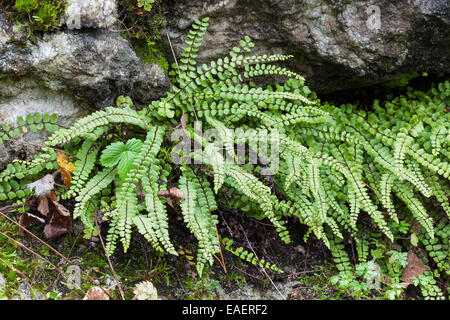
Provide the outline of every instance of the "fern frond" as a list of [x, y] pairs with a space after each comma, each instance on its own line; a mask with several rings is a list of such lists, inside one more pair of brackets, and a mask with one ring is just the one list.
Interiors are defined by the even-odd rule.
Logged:
[[116, 195], [116, 207], [114, 211], [110, 213], [112, 219], [112, 226], [108, 235], [111, 241], [108, 241], [109, 246], [107, 246], [108, 251], [111, 255], [115, 248], [114, 241], [118, 235], [122, 242], [125, 253], [129, 247], [133, 220], [137, 215], [137, 191], [136, 187], [140, 180], [147, 174], [150, 164], [156, 156], [160, 148], [165, 130], [165, 126], [152, 126], [147, 132], [146, 140], [144, 142], [139, 153], [135, 157], [132, 165], [126, 177]]
[[[192, 28], [189, 32], [185, 41], [186, 45], [183, 50], [180, 61], [179, 70], [187, 72], [191, 70], [195, 70], [196, 61], [195, 59], [197, 56], [198, 51], [204, 36], [209, 25], [208, 20], [210, 18], [206, 17], [201, 20], [197, 19], [193, 22]], [[183, 73], [178, 76], [183, 74]]]
[[86, 182], [95, 165], [95, 162], [100, 146], [92, 140], [86, 140], [82, 145], [78, 152], [76, 156], [79, 160], [75, 161], [75, 168], [72, 176], [71, 187], [68, 192], [67, 195], [68, 198], [74, 195], [77, 195]]
[[184, 221], [193, 234], [197, 237], [199, 244], [199, 248], [196, 267], [200, 276], [206, 263], [213, 264], [213, 256], [218, 250], [218, 240], [216, 236], [215, 226], [218, 222], [216, 216], [210, 214], [210, 210], [215, 210], [216, 208], [213, 198], [212, 190], [209, 189], [210, 195], [208, 193], [206, 184], [203, 189], [198, 182], [196, 175], [192, 173], [189, 169], [185, 167], [179, 181], [179, 188], [185, 197], [181, 204]]
[[324, 223], [327, 218], [326, 214], [328, 210], [329, 206], [326, 200], [325, 194], [320, 177], [319, 170], [321, 164], [319, 159], [314, 159], [311, 163], [309, 167], [308, 173], [311, 190], [312, 194], [316, 200], [313, 206], [317, 208], [319, 222]]
[[263, 259], [259, 259], [252, 253], [240, 246], [236, 250], [233, 246], [235, 241], [225, 237], [221, 237], [221, 242], [226, 250], [230, 252], [241, 259], [261, 268], [269, 269], [274, 271], [281, 275], [284, 271], [280, 269], [274, 264], [267, 262]]
[[174, 255], [178, 255], [173, 245], [170, 240], [168, 229], [168, 218], [164, 204], [158, 196], [160, 189], [165, 187], [165, 185], [158, 184], [161, 178], [160, 177], [163, 173], [163, 168], [155, 159], [151, 164], [148, 170], [148, 174], [143, 176], [141, 182], [142, 187], [145, 194], [145, 200], [147, 213], [147, 217], [137, 216], [134, 220], [139, 232], [145, 236], [153, 245], [154, 247], [162, 252], [165, 251]]
[[91, 227], [93, 226], [93, 221], [90, 221], [87, 217], [86, 211], [90, 201], [93, 197], [109, 185], [114, 179], [117, 173], [116, 167], [111, 168], [107, 168], [99, 172], [87, 182], [85, 186], [80, 190], [77, 197], [75, 198], [77, 202], [75, 206], [73, 214], [73, 218], [77, 218], [79, 217], [86, 226]]
[[135, 125], [143, 129], [147, 129], [147, 122], [133, 110], [129, 108], [120, 108], [108, 107], [104, 110], [98, 111], [77, 121], [71, 128], [60, 130], [53, 134], [46, 143], [50, 146], [55, 146], [61, 144], [67, 144], [77, 137], [84, 137], [89, 138], [89, 134], [95, 131], [98, 127], [103, 127], [111, 123], [126, 123]]
[[427, 232], [430, 238], [434, 238], [434, 232], [433, 221], [431, 217], [427, 213], [427, 211], [422, 204], [418, 198], [414, 195], [413, 190], [406, 185], [398, 184], [399, 185], [394, 184], [392, 187], [395, 193], [406, 205], [410, 210], [410, 211], [420, 224]]
[[278, 220], [273, 209], [273, 198], [271, 194], [271, 190], [260, 181], [257, 178], [240, 167], [236, 165], [227, 163], [225, 166], [226, 174], [234, 180], [240, 190], [248, 197], [259, 204], [262, 212], [272, 223], [275, 227], [281, 239], [286, 243], [290, 243], [290, 237], [283, 222]]
[[394, 158], [395, 162], [396, 172], [398, 172], [399, 176], [400, 179], [403, 180], [402, 169], [404, 165], [403, 160], [404, 162], [405, 152], [407, 147], [413, 143], [414, 139], [408, 135], [408, 131], [406, 128], [402, 128], [397, 135], [397, 140], [396, 138], [393, 148], [394, 146]]
[[391, 218], [392, 219], [397, 223], [399, 223], [398, 217], [396, 213], [395, 212], [394, 205], [392, 201], [391, 192], [392, 186], [394, 182], [393, 174], [391, 173], [386, 173], [381, 176], [380, 184], [381, 196], [381, 202]]

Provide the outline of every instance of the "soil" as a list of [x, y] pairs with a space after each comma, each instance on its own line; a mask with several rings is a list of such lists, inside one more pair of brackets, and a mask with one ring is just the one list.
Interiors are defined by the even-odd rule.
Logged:
[[[306, 244], [302, 238], [308, 229], [293, 219], [288, 224], [292, 240], [290, 244], [285, 244], [278, 236], [273, 226], [267, 220], [259, 221], [249, 217], [239, 211], [226, 208], [220, 208], [218, 230], [220, 235], [234, 240], [236, 247], [242, 246], [246, 250], [283, 270], [282, 275], [270, 270], [265, 270], [244, 261], [227, 251], [222, 250], [226, 271], [216, 260], [208, 276], [214, 284], [213, 292], [205, 297], [206, 288], [198, 288], [197, 292], [193, 292], [192, 288], [186, 288], [185, 281], [186, 276], [194, 280], [198, 278], [194, 265], [187, 259], [183, 260], [173, 256], [167, 256], [171, 265], [174, 266], [172, 277], [176, 279], [176, 285], [172, 280], [170, 285], [163, 285], [157, 290], [169, 299], [239, 299], [243, 300], [262, 299], [314, 299], [316, 294], [312, 287], [304, 286], [298, 281], [298, 277], [304, 275], [315, 275], [321, 273], [328, 273], [333, 267], [325, 263], [331, 258], [329, 250], [318, 240], [311, 236]], [[189, 232], [182, 223], [172, 223], [171, 235], [174, 244], [178, 244], [180, 249], [192, 251], [195, 260], [195, 248], [191, 245], [197, 243], [195, 239]], [[148, 261], [153, 250], [141, 239], [136, 240], [143, 249]], [[172, 213], [171, 219], [176, 219], [176, 215]], [[331, 291], [327, 294], [334, 295]], [[134, 239], [140, 239], [138, 235]]]

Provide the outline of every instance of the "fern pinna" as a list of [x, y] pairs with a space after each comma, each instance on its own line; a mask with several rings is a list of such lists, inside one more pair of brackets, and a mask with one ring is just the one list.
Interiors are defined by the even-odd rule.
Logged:
[[[436, 221], [449, 218], [450, 131], [448, 107], [450, 100], [450, 81], [442, 83], [427, 94], [411, 92], [383, 105], [376, 100], [371, 112], [367, 112], [352, 105], [335, 106], [320, 102], [304, 83], [304, 77], [276, 64], [289, 59], [289, 55], [250, 55], [254, 43], [247, 36], [226, 55], [208, 64], [197, 65], [198, 51], [208, 26], [208, 18], [195, 21], [187, 36], [185, 49], [173, 74], [175, 84], [167, 95], [139, 111], [132, 108], [132, 102], [122, 97], [117, 106], [98, 111], [80, 120], [70, 128], [59, 130], [48, 139], [47, 146], [52, 147], [79, 143], [71, 189], [65, 196], [75, 197], [77, 202], [73, 215], [82, 219], [88, 229], [94, 229], [93, 217], [95, 210], [102, 210], [101, 191], [110, 188], [114, 191], [105, 212], [110, 221], [107, 250], [111, 256], [120, 241], [125, 252], [129, 247], [133, 228], [143, 235], [155, 249], [177, 255], [170, 238], [166, 201], [175, 206], [171, 199], [163, 198], [160, 192], [168, 189], [169, 177], [179, 177], [178, 183], [171, 181], [180, 191], [179, 204], [184, 222], [198, 240], [197, 268], [200, 274], [205, 266], [211, 264], [225, 238], [217, 239], [217, 210], [220, 199], [231, 198], [230, 205], [271, 221], [283, 242], [290, 243], [291, 237], [286, 226], [289, 217], [294, 216], [310, 228], [304, 238], [313, 234], [335, 252], [341, 250], [345, 232], [355, 237], [362, 232], [361, 214], [366, 213], [375, 227], [392, 242], [397, 234], [393, 225], [401, 220], [418, 222], [424, 245], [439, 243], [448, 247], [448, 228], [435, 229]], [[180, 163], [169, 163], [167, 152], [179, 144], [169, 139], [174, 130], [180, 130], [198, 148], [185, 152]], [[263, 88], [253, 83], [260, 77], [276, 76], [287, 77], [286, 83]], [[448, 248], [447, 252], [433, 255], [440, 269], [448, 273]], [[241, 147], [260, 159], [269, 158], [278, 164], [247, 161], [252, 155], [238, 153]], [[215, 129], [215, 140], [201, 135], [195, 127], [200, 121], [204, 130]], [[426, 209], [435, 200], [447, 216]], [[269, 148], [256, 147], [263, 136]], [[254, 264], [265, 265], [244, 254]], [[398, 207], [399, 200], [406, 206]], [[268, 156], [274, 151], [275, 158]]]

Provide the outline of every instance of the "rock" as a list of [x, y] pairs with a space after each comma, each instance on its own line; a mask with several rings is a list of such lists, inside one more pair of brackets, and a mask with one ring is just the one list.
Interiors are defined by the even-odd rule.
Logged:
[[5, 287], [6, 286], [6, 282], [2, 274], [0, 272], [0, 290], [3, 290]]
[[[92, 107], [89, 103], [79, 100], [68, 92], [51, 90], [43, 86], [37, 81], [32, 79], [20, 78], [15, 81], [10, 77], [5, 79], [0, 79], [0, 115], [1, 123], [5, 123], [11, 126], [15, 126], [18, 117], [21, 116], [25, 118], [28, 113], [35, 112], [51, 114], [57, 112], [59, 120], [59, 124], [63, 126], [68, 126], [77, 119], [93, 111]], [[41, 135], [30, 133], [27, 134], [27, 141], [34, 142], [38, 142], [42, 137]]]
[[[116, 32], [104, 29], [112, 26], [116, 17], [116, 4], [114, 0], [91, 1], [72, 1], [66, 22], [69, 30], [37, 34], [32, 41], [26, 39], [24, 32], [14, 27], [14, 22], [8, 21], [5, 15], [0, 13], [0, 124], [15, 125], [18, 116], [24, 116], [29, 113], [40, 112], [57, 113], [63, 126], [69, 126], [81, 117], [91, 112], [95, 109], [113, 105], [118, 95], [128, 95], [138, 104], [145, 104], [164, 95], [170, 86], [170, 81], [160, 66], [152, 63], [144, 64], [132, 49], [127, 41]], [[0, 169], [24, 150], [16, 145], [9, 143], [0, 146]], [[41, 143], [47, 135], [28, 133], [23, 140], [34, 143]], [[78, 19], [81, 30], [70, 30], [77, 26], [69, 24]], [[30, 158], [28, 147], [25, 158]]]
[[[105, 30], [88, 30], [81, 32], [64, 32], [46, 33], [35, 43], [28, 42], [26, 46], [12, 42], [12, 38], [6, 38], [11, 33], [4, 27], [3, 34], [0, 38], [0, 79], [1, 83], [14, 83], [23, 79], [35, 81], [38, 85], [56, 92], [63, 92], [70, 93], [76, 100], [85, 102], [96, 107], [111, 105], [116, 97], [122, 94], [131, 96], [143, 102], [160, 97], [168, 87], [169, 81], [163, 70], [158, 65], [150, 63], [146, 65], [139, 59], [126, 40], [121, 37], [118, 33]], [[11, 94], [9, 86], [2, 84], [0, 95]]]
[[416, 278], [417, 278], [426, 271], [428, 270], [427, 266], [423, 264], [414, 252], [410, 251], [408, 253], [407, 260], [407, 264], [402, 273], [402, 279], [406, 285], [412, 284]]
[[61, 22], [66, 24], [69, 29], [94, 28], [109, 28], [117, 21], [116, 2], [115, 0], [71, 0], [70, 4], [66, 10], [66, 13]]
[[6, 147], [2, 144], [0, 144], [0, 168], [2, 168], [6, 166], [12, 159], [10, 153]]
[[369, 290], [375, 289], [379, 290], [381, 288], [381, 284], [383, 280], [383, 274], [381, 269], [377, 263], [375, 262], [374, 262], [370, 264], [368, 272], [370, 273], [370, 276], [366, 279], [366, 283]]
[[6, 285], [6, 281], [1, 273], [0, 274], [0, 300], [7, 300], [7, 299], [5, 295]]
[[29, 281], [23, 280], [20, 284], [17, 290], [17, 291], [19, 295], [14, 296], [13, 300], [46, 300], [45, 295], [39, 291], [33, 288], [34, 287], [27, 282]]
[[218, 0], [213, 1], [181, 0], [167, 2], [169, 7], [168, 26], [175, 51], [179, 56], [188, 30], [194, 19], [210, 16], [210, 27], [204, 39], [203, 46], [198, 59], [200, 63], [224, 55], [247, 34], [256, 42], [255, 53], [281, 53], [294, 55], [294, 59], [287, 65], [305, 76], [310, 87], [319, 92], [329, 92], [371, 85], [390, 80], [400, 78], [402, 73], [409, 73], [425, 71], [429, 73], [447, 73], [450, 65], [450, 2], [446, 0], [400, 0], [395, 2], [384, 0], [363, 1], [325, 0], [263, 0], [259, 1], [237, 0]]

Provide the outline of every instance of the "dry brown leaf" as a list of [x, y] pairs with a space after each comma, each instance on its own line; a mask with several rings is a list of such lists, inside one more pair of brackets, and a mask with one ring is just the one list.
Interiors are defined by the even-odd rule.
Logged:
[[69, 217], [70, 215], [70, 211], [61, 204], [55, 200], [52, 199], [51, 201], [55, 207], [58, 213], [59, 212], [62, 216]]
[[416, 254], [411, 251], [408, 252], [407, 261], [407, 265], [404, 269], [402, 274], [402, 278], [404, 282], [408, 285], [414, 282], [415, 281], [411, 278], [417, 277], [422, 274], [427, 270], [427, 268], [419, 259]]
[[177, 201], [183, 200], [185, 199], [184, 195], [181, 190], [175, 187], [173, 187], [166, 190], [162, 190], [158, 192], [158, 196], [161, 196], [169, 198], [172, 200]]
[[48, 198], [52, 200], [56, 201], [56, 193], [55, 195], [54, 191], [51, 191], [49, 195], [47, 195]]
[[44, 228], [44, 232], [45, 236], [49, 239], [54, 239], [60, 236], [70, 232], [72, 231], [72, 220], [70, 217], [64, 216], [56, 213], [58, 212], [53, 212], [53, 215], [49, 223]]
[[34, 223], [47, 223], [44, 228], [44, 234], [49, 239], [54, 239], [72, 231], [72, 220], [70, 216], [70, 211], [61, 204], [56, 201], [56, 194], [51, 190], [47, 195], [36, 197], [30, 197], [24, 205], [29, 206], [29, 211], [40, 214], [37, 216], [28, 212], [22, 214], [19, 218], [19, 235], [24, 236], [24, 228]]
[[110, 300], [109, 291], [100, 287], [92, 287], [92, 288], [88, 290], [88, 291], [83, 299], [84, 300]]
[[50, 210], [49, 208], [49, 204], [47, 196], [40, 196], [39, 199], [39, 203], [37, 208], [38, 212], [42, 214], [44, 216], [48, 216]]
[[64, 227], [58, 225], [47, 224], [44, 228], [44, 233], [47, 239], [55, 239], [69, 232], [70, 232], [70, 230]]
[[[20, 226], [25, 227], [26, 227], [35, 223], [45, 223], [45, 221], [44, 219], [27, 212], [25, 212], [19, 217], [19, 221], [18, 222]], [[18, 236], [24, 236], [24, 230], [23, 228], [19, 228]]]
[[187, 126], [186, 119], [184, 111], [182, 111], [181, 119], [180, 120], [182, 128], [186, 130]]
[[[58, 202], [51, 200], [53, 205], [51, 208], [51, 213], [52, 215], [50, 221], [44, 228], [44, 232], [45, 236], [49, 239], [54, 239], [72, 231], [72, 220], [70, 216], [70, 212], [60, 204]], [[58, 207], [65, 210], [67, 215], [58, 214]]]

